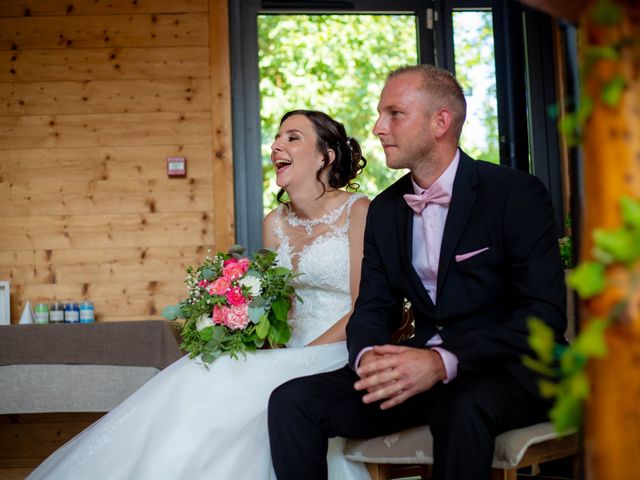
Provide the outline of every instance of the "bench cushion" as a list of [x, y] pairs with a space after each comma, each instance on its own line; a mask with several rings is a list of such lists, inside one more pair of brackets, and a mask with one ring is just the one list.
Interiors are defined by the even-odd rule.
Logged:
[[[368, 439], [349, 439], [344, 448], [345, 457], [351, 460], [370, 463], [395, 464], [433, 464], [433, 439], [428, 426], [422, 426], [385, 436]], [[570, 431], [562, 435], [556, 433], [553, 425], [549, 421], [534, 425], [505, 432], [496, 437], [492, 468], [509, 469], [517, 467], [529, 446], [574, 433]]]

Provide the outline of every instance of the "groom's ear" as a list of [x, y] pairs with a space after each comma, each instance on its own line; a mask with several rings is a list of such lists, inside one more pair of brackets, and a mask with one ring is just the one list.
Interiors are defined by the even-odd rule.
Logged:
[[447, 108], [442, 108], [435, 112], [433, 117], [434, 133], [437, 138], [444, 136], [450, 129], [452, 122], [453, 118], [452, 114]]

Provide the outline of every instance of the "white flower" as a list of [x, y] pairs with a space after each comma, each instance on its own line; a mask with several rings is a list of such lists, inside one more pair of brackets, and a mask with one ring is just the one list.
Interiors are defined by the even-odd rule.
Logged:
[[256, 297], [260, 295], [262, 291], [261, 286], [261, 282], [259, 278], [251, 275], [247, 275], [238, 282], [240, 286], [245, 287], [249, 289], [249, 293], [252, 297]]
[[214, 325], [214, 323], [211, 316], [206, 315], [202, 315], [196, 322], [196, 331], [200, 331], [205, 328]]

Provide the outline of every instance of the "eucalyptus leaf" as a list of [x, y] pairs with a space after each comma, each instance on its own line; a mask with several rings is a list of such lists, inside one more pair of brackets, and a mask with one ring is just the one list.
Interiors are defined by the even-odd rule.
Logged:
[[205, 280], [211, 280], [215, 278], [216, 276], [216, 274], [214, 270], [210, 268], [204, 268], [202, 271], [202, 275]]
[[169, 320], [176, 320], [177, 318], [181, 318], [181, 311], [180, 304], [176, 305], [170, 305], [166, 307], [162, 310], [161, 316]]
[[262, 306], [255, 307], [251, 304], [250, 303], [248, 310], [248, 314], [251, 322], [255, 324], [259, 323], [266, 314], [265, 308]]
[[257, 308], [264, 307], [267, 303], [263, 297], [258, 296], [253, 298], [249, 305], [250, 308]]
[[246, 250], [246, 248], [241, 245], [237, 244], [236, 244], [229, 246], [228, 253], [230, 255], [242, 255]]

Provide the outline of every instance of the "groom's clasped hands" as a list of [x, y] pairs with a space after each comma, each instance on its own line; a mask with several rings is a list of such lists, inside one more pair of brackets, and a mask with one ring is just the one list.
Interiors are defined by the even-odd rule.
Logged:
[[382, 400], [380, 408], [384, 410], [400, 404], [409, 398], [417, 394], [428, 390], [436, 384], [446, 379], [446, 371], [440, 355], [436, 352], [429, 349], [415, 348], [388, 344], [377, 346], [363, 354], [356, 372], [360, 378], [353, 386], [358, 391], [367, 391], [362, 400], [367, 404]]

